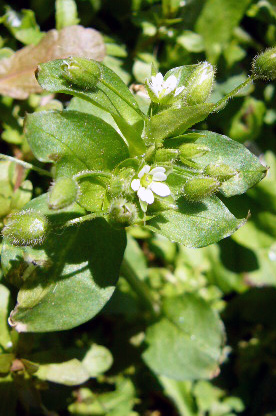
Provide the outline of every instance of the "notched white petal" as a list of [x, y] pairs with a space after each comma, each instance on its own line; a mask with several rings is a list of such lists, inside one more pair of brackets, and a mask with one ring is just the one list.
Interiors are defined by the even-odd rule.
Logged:
[[138, 191], [140, 187], [141, 183], [140, 185], [140, 180], [138, 179], [134, 179], [131, 183], [131, 187], [133, 191]]
[[140, 187], [137, 193], [138, 197], [143, 201], [146, 201], [145, 198], [144, 194], [145, 195], [146, 188], [144, 187]]
[[147, 173], [149, 173], [150, 169], [150, 166], [149, 165], [145, 165], [138, 174], [138, 177], [141, 178], [142, 178], [143, 175]]
[[169, 187], [165, 184], [158, 182], [152, 182], [150, 186], [151, 190], [156, 194], [162, 197], [165, 197], [170, 195], [171, 193]]
[[167, 179], [167, 175], [162, 172], [157, 172], [153, 174], [153, 181], [165, 181]]
[[146, 190], [145, 188], [144, 197], [146, 199], [144, 199], [148, 204], [152, 204], [154, 201], [154, 196], [152, 191], [150, 190], [152, 189], [147, 188]]
[[160, 172], [165, 173], [165, 168], [163, 167], [157, 167], [153, 168], [150, 172], [151, 176], [152, 175], [155, 173]]
[[175, 89], [177, 84], [177, 78], [173, 75], [172, 75], [168, 77], [166, 81], [164, 81], [163, 86], [164, 88], [168, 88], [171, 91]]

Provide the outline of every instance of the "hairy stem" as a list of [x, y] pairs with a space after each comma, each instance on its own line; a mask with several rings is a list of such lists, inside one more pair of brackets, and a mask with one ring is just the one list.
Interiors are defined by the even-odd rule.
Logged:
[[35, 171], [42, 175], [50, 177], [52, 177], [52, 174], [48, 171], [44, 169], [37, 167], [27, 162], [23, 161], [19, 159], [14, 158], [14, 157], [2, 154], [0, 154], [0, 160], [6, 160], [17, 163], [27, 169], [30, 169]]
[[228, 100], [232, 98], [238, 93], [245, 87], [253, 83], [253, 77], [252, 75], [245, 80], [242, 84], [238, 85], [235, 89], [231, 91], [224, 97], [216, 103], [215, 102], [213, 112], [221, 109], [219, 108], [222, 107], [226, 104]]

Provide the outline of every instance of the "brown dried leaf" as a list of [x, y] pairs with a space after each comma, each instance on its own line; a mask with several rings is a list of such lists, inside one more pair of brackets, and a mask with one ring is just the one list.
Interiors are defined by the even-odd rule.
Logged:
[[38, 64], [52, 60], [66, 58], [70, 56], [77, 56], [95, 59], [99, 61], [103, 60], [105, 53], [105, 47], [103, 39], [100, 33], [93, 29], [77, 25], [63, 28], [62, 30], [58, 31], [54, 29], [49, 31], [37, 45], [29, 45], [16, 52], [10, 58], [4, 58], [0, 60], [0, 94], [9, 96], [18, 99], [26, 99], [32, 93], [40, 93], [42, 90], [36, 80], [34, 73]]

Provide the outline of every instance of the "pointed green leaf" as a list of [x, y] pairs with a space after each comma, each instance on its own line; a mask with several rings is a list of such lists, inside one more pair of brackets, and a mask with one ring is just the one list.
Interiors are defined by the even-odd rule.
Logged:
[[84, 170], [111, 170], [120, 162], [129, 156], [127, 146], [122, 138], [111, 126], [95, 116], [75, 111], [48, 111], [30, 114], [27, 117], [25, 128], [27, 139], [35, 156], [41, 161], [46, 162], [56, 162], [57, 166], [57, 175], [70, 176]]
[[147, 222], [147, 227], [154, 231], [163, 235], [172, 241], [183, 244], [188, 247], [192, 247], [196, 248], [203, 247], [216, 242], [232, 234], [245, 223], [246, 219], [237, 219], [215, 195], [200, 202], [189, 202], [184, 198], [178, 199], [178, 210], [171, 210], [165, 211], [153, 218]]
[[87, 381], [90, 377], [88, 373], [79, 360], [74, 358], [75, 359], [61, 363], [44, 364], [40, 365], [36, 375], [40, 380], [46, 380], [57, 383], [69, 386], [79, 385]]
[[[18, 262], [28, 261], [29, 266], [24, 275], [25, 282], [20, 289], [18, 296], [18, 302], [10, 318], [12, 323], [18, 331], [44, 332], [68, 329], [79, 325], [95, 316], [112, 296], [119, 274], [119, 270], [126, 242], [124, 231], [114, 231], [104, 219], [97, 219], [79, 226], [72, 226], [63, 230], [55, 228], [67, 219], [78, 216], [82, 213], [78, 207], [60, 210], [58, 214], [48, 209], [47, 194], [31, 201], [26, 207], [38, 210], [46, 215], [52, 227], [52, 232], [41, 247], [36, 249], [29, 247], [13, 247], [6, 240], [2, 252], [2, 260], [5, 272], [9, 271], [9, 276], [18, 271]], [[21, 271], [21, 285], [23, 275]]]
[[184, 132], [195, 124], [203, 120], [211, 113], [213, 108], [213, 104], [206, 103], [198, 105], [188, 106], [180, 108], [170, 108], [159, 113], [155, 115], [146, 123], [146, 127], [144, 135], [146, 141], [151, 142], [157, 141], [161, 141], [166, 138], [179, 135], [184, 133]]
[[237, 175], [235, 175], [226, 181], [221, 185], [220, 190], [223, 194], [228, 197], [246, 192], [250, 188], [259, 182], [265, 175], [268, 169], [260, 163], [257, 157], [250, 152], [245, 146], [222, 135], [208, 131], [204, 131], [202, 136], [195, 143], [205, 145], [211, 150], [197, 160], [197, 161], [203, 169], [210, 164], [225, 164], [237, 171]]
[[177, 297], [168, 298], [164, 301], [163, 310], [164, 315], [161, 320], [149, 327], [146, 334], [146, 342], [149, 346], [144, 353], [143, 357], [147, 364], [155, 373], [179, 380], [191, 380], [214, 377], [218, 371], [218, 367], [221, 355], [221, 348], [223, 343], [224, 335], [223, 326], [217, 315], [204, 300], [193, 294], [187, 294]]
[[121, 79], [110, 69], [103, 64], [97, 63], [101, 73], [101, 77], [93, 90], [85, 90], [73, 85], [70, 81], [65, 79], [63, 70], [64, 60], [57, 60], [48, 62], [39, 66], [37, 74], [37, 79], [40, 85], [45, 89], [49, 91], [70, 94], [88, 101], [111, 114], [114, 118], [120, 129], [128, 141], [131, 152], [135, 150], [142, 154], [145, 150], [145, 146], [141, 137], [145, 116], [141, 111], [133, 95]]

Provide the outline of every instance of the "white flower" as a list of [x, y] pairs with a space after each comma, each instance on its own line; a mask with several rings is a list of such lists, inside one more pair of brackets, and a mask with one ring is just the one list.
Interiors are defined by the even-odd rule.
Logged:
[[164, 80], [163, 75], [159, 72], [156, 76], [152, 76], [150, 80], [148, 81], [147, 82], [148, 86], [157, 98], [160, 99], [174, 91], [174, 96], [178, 95], [184, 90], [184, 86], [176, 88], [177, 84], [177, 79], [174, 75], [170, 75], [166, 80]]
[[142, 210], [146, 212], [147, 208], [147, 204], [152, 204], [154, 201], [154, 193], [159, 196], [166, 197], [170, 195], [170, 190], [168, 186], [162, 182], [166, 180], [167, 176], [165, 173], [165, 168], [161, 167], [156, 167], [151, 170], [149, 165], [145, 165], [138, 174], [138, 179], [132, 180], [131, 185], [132, 190], [136, 192], [139, 198]]

